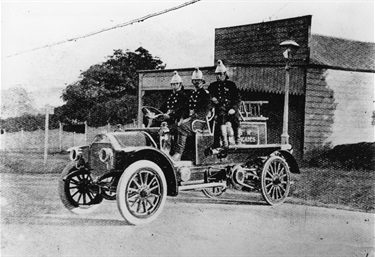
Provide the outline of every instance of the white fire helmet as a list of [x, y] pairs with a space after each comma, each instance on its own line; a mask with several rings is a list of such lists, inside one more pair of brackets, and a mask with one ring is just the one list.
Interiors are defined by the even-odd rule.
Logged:
[[182, 81], [182, 80], [177, 71], [174, 71], [174, 75], [171, 80], [170, 82], [171, 84], [174, 83], [181, 83]]
[[216, 68], [215, 73], [222, 73], [226, 72], [226, 68], [221, 60], [217, 60], [219, 61], [217, 62], [218, 64]]
[[197, 66], [193, 72], [192, 76], [192, 80], [196, 80], [200, 79], [198, 80], [203, 80], [203, 75], [201, 69], [200, 71], [198, 67]]

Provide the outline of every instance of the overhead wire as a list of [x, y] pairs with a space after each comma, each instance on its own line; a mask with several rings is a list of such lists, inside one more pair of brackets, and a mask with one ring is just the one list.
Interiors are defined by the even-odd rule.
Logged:
[[130, 25], [141, 22], [154, 17], [182, 8], [200, 1], [202, 0], [191, 0], [193, 1], [186, 2], [182, 4], [165, 10], [147, 15], [124, 23], [118, 24], [114, 26], [102, 29], [99, 30], [94, 32], [88, 33], [84, 35], [79, 36], [63, 40], [53, 43], [34, 48], [27, 50], [23, 51], [3, 57], [2, 59], [11, 57], [23, 54], [42, 49], [51, 47], [69, 42], [75, 41], [105, 32], [111, 30], [112, 30]]
[[269, 17], [269, 20], [272, 20], [273, 17], [283, 9], [290, 3], [290, 1], [288, 2], [279, 9], [273, 14]]

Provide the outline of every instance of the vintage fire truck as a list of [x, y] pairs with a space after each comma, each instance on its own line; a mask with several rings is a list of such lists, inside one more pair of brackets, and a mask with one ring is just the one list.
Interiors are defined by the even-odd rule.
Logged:
[[203, 124], [204, 129], [194, 129], [195, 134], [188, 139], [181, 161], [173, 162], [168, 153], [173, 138], [166, 123], [157, 122], [157, 116], [163, 112], [153, 107], [142, 106], [142, 101], [139, 101], [140, 118], [143, 122], [136, 128], [126, 129], [120, 132], [110, 132], [97, 135], [90, 145], [68, 148], [71, 161], [63, 171], [59, 180], [59, 192], [61, 200], [65, 207], [72, 212], [77, 214], [90, 212], [98, 206], [104, 200], [116, 200], [119, 211], [125, 220], [131, 224], [144, 224], [155, 220], [162, 211], [168, 196], [178, 196], [179, 192], [187, 190], [200, 190], [208, 197], [220, 197], [228, 187], [239, 190], [260, 192], [267, 203], [271, 205], [277, 205], [283, 203], [288, 195], [291, 183], [291, 173], [299, 173], [299, 167], [292, 153], [292, 146], [286, 143], [280, 144], [267, 144], [267, 118], [262, 115], [261, 110], [262, 106], [270, 103], [263, 101], [242, 101], [240, 110], [241, 116], [242, 144], [238, 145], [232, 143], [225, 151], [221, 148], [212, 149], [214, 136], [215, 116], [213, 111], [203, 120], [196, 121]]

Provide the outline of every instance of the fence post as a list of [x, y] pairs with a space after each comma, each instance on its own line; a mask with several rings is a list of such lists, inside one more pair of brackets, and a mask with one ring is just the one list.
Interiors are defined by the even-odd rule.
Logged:
[[84, 122], [85, 130], [85, 145], [87, 145], [87, 121]]
[[[20, 133], [21, 131], [21, 138], [20, 143], [21, 141], [21, 147], [25, 145], [25, 140], [24, 131], [22, 127]], [[20, 148], [20, 145], [17, 144], [17, 148]]]
[[47, 162], [48, 150], [48, 142], [49, 124], [49, 114], [53, 114], [54, 109], [50, 106], [47, 104], [45, 107], [45, 115], [46, 113], [45, 122], [45, 139], [44, 156], [44, 164], [45, 166]]
[[62, 124], [59, 120], [59, 151], [62, 152], [62, 133], [63, 129]]
[[4, 129], [2, 130], [1, 139], [1, 149], [5, 151], [6, 149], [6, 130]]

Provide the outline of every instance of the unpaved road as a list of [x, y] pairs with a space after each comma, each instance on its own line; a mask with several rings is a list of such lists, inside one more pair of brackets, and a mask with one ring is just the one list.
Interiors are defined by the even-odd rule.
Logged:
[[125, 224], [117, 209], [116, 202], [105, 201], [95, 212], [82, 216], [71, 214], [61, 205], [57, 192], [57, 175], [23, 175], [1, 174], [1, 256], [49, 256], [102, 256], [265, 256], [340, 256], [361, 257], [374, 256], [374, 214], [298, 205], [288, 203], [275, 207], [265, 205], [260, 196], [256, 194], [229, 192], [223, 197], [231, 200], [213, 200], [206, 198], [199, 192], [185, 192], [176, 197], [169, 197], [162, 213], [154, 223], [141, 226], [130, 226]]

